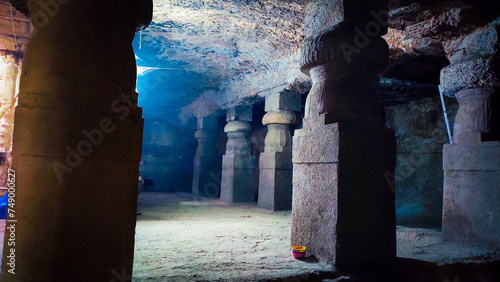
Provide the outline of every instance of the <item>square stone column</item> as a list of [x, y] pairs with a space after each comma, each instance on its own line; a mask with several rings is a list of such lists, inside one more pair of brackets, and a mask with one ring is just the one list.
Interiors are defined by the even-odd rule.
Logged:
[[297, 122], [297, 116], [296, 112], [300, 111], [301, 103], [300, 95], [282, 93], [278, 93], [266, 97], [265, 109], [267, 113], [263, 118], [263, 124], [268, 126], [268, 132], [265, 139], [265, 150], [260, 156], [260, 170], [259, 185], [258, 206], [275, 211], [282, 210], [290, 210], [292, 206], [292, 155], [291, 132], [292, 128]]
[[444, 240], [453, 242], [500, 247], [500, 142], [482, 142], [474, 145], [450, 144], [444, 145], [443, 154], [443, 160], [444, 178], [442, 235]]
[[194, 161], [192, 191], [194, 195], [206, 197], [218, 197], [220, 193], [221, 173], [221, 162], [220, 157], [217, 156], [215, 143], [218, 136], [217, 130], [218, 126], [217, 117], [200, 117], [198, 120], [198, 129], [195, 134], [195, 137], [198, 141], [198, 145]]
[[[15, 246], [5, 240], [2, 264], [1, 281], [112, 281], [118, 279], [131, 279], [134, 256], [134, 238], [136, 221], [137, 193], [143, 131], [142, 109], [137, 107], [136, 78], [136, 65], [132, 45], [139, 14], [151, 15], [153, 8], [141, 10], [141, 4], [151, 2], [134, 0], [110, 1], [52, 1], [50, 7], [58, 10], [48, 18], [45, 2], [27, 0], [34, 30], [26, 50], [20, 82], [20, 93], [16, 109], [12, 148], [13, 158], [10, 178], [16, 189], [11, 197], [15, 197], [10, 225], [15, 227]], [[15, 265], [10, 264], [12, 251], [15, 256]]]
[[467, 37], [449, 41], [445, 46], [451, 64], [441, 71], [441, 83], [444, 93], [451, 97], [456, 97], [459, 103], [459, 108], [453, 130], [453, 144], [445, 144], [443, 150], [443, 162], [444, 176], [442, 232], [443, 239], [447, 241], [494, 247], [500, 247], [500, 98], [498, 88], [498, 81], [500, 81], [500, 69], [497, 63], [499, 59], [498, 49], [500, 24], [498, 20], [471, 33]]
[[[307, 15], [312, 16], [302, 51], [301, 71], [311, 76], [313, 84], [307, 98], [305, 116], [302, 129], [296, 130], [293, 139], [293, 192], [292, 215], [292, 245], [306, 246], [308, 255], [312, 255], [322, 262], [330, 263], [338, 267], [348, 267], [377, 263], [388, 263], [394, 260], [396, 255], [395, 210], [395, 200], [394, 187], [391, 179], [394, 175], [396, 160], [396, 140], [394, 132], [385, 128], [382, 110], [372, 86], [377, 74], [386, 67], [388, 59], [388, 46], [380, 36], [386, 32], [387, 23], [379, 15], [387, 14], [387, 1], [338, 0], [334, 1], [315, 1], [308, 5]], [[326, 32], [315, 33], [322, 28], [317, 25], [322, 22], [335, 24], [326, 28]]]
[[396, 142], [393, 132], [389, 130], [375, 130], [371, 132], [355, 131], [350, 124], [342, 123], [325, 124], [325, 115], [304, 118], [304, 129], [296, 130], [293, 140], [293, 196], [292, 245], [304, 245], [318, 260], [334, 264], [339, 267], [356, 265], [361, 263], [391, 260], [395, 257], [395, 220], [394, 191], [388, 181], [395, 168]]
[[240, 106], [227, 110], [226, 120], [228, 123], [223, 130], [227, 133], [228, 139], [226, 147], [226, 152], [223, 157], [222, 170], [221, 193], [220, 197], [222, 201], [227, 203], [244, 202], [255, 202], [254, 181], [255, 157], [251, 155], [251, 145], [249, 136], [252, 130], [250, 122], [252, 119], [252, 111], [251, 107]]

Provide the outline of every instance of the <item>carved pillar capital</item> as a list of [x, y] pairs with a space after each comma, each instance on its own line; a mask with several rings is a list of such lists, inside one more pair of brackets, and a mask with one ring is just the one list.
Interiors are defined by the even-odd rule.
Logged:
[[491, 122], [491, 110], [490, 99], [494, 91], [492, 88], [476, 88], [474, 89], [468, 89], [459, 91], [456, 96], [460, 106], [455, 121], [453, 135], [454, 142], [459, 144], [464, 143], [469, 144], [482, 142], [482, 134], [490, 132]]
[[326, 114], [325, 123], [345, 122], [366, 127], [383, 126], [382, 111], [372, 87], [372, 81], [377, 74], [384, 69], [388, 62], [388, 44], [377, 34], [367, 34], [355, 25], [342, 22], [329, 31], [318, 36], [305, 41], [301, 55], [301, 72], [311, 76], [313, 85], [307, 99], [305, 117], [314, 117], [322, 114]]
[[218, 126], [216, 117], [204, 117], [198, 118], [197, 125], [197, 129], [198, 129], [195, 133], [195, 137], [198, 141], [198, 146], [196, 152], [196, 156], [213, 156], [216, 154], [216, 150], [215, 143], [218, 136], [217, 127]]
[[267, 112], [264, 116], [262, 121], [263, 125], [267, 125], [268, 131], [265, 140], [265, 152], [289, 152], [291, 158], [291, 134], [292, 126], [297, 124], [299, 120], [297, 113], [301, 108], [301, 100], [299, 95], [283, 93], [279, 93], [266, 97], [265, 109]]
[[451, 40], [445, 43], [445, 50], [451, 64], [441, 70], [441, 85], [444, 95], [457, 98], [460, 106], [455, 122], [453, 136], [454, 142], [458, 144], [473, 144], [485, 141], [500, 141], [499, 109], [500, 105], [498, 96], [495, 92], [495, 86], [498, 90], [500, 78], [500, 69], [499, 65], [500, 57], [497, 46], [500, 42], [500, 25], [497, 20], [495, 23], [479, 28], [465, 37]]
[[249, 137], [252, 130], [252, 127], [250, 123], [252, 119], [252, 112], [250, 107], [242, 107], [240, 106], [227, 110], [227, 114], [226, 119], [228, 122], [224, 129], [227, 134], [228, 140], [226, 146], [226, 155], [240, 154], [245, 155], [250, 155], [251, 151], [251, 146]]
[[263, 125], [278, 124], [292, 125], [297, 123], [297, 114], [293, 112], [289, 111], [275, 110], [277, 111], [271, 111], [266, 113], [264, 116], [262, 121]]

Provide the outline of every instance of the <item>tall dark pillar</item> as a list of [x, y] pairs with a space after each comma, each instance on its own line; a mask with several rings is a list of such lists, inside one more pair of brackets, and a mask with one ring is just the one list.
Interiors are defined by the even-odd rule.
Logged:
[[[29, 0], [28, 4], [35, 30], [26, 50], [23, 66], [18, 104], [15, 114], [12, 168], [15, 172], [15, 205], [14, 222], [8, 224], [15, 224], [15, 247], [5, 240], [1, 281], [105, 281], [130, 279], [132, 274], [136, 212], [137, 189], [143, 125], [142, 110], [137, 107], [137, 96], [135, 92], [136, 68], [132, 43], [143, 1], [135, 0], [90, 0], [52, 1], [53, 5], [41, 7], [46, 1]], [[11, 248], [15, 253], [15, 275], [8, 271], [12, 269]], [[8, 230], [6, 236], [11, 236]]]
[[216, 151], [216, 140], [218, 137], [218, 122], [216, 117], [199, 117], [197, 123], [197, 127], [198, 129], [195, 134], [195, 138], [199, 141], [194, 160], [194, 163], [192, 190], [193, 194], [206, 197], [218, 197], [220, 193], [221, 175], [221, 161]]
[[383, 110], [378, 102], [372, 86], [377, 74], [386, 67], [388, 59], [388, 46], [380, 36], [386, 32], [387, 22], [387, 7], [387, 1], [349, 0], [322, 1], [308, 3], [306, 37], [302, 52], [302, 71], [312, 77], [313, 85], [306, 102], [306, 111], [302, 129], [296, 130], [293, 139], [293, 165], [292, 244], [306, 246], [309, 254], [323, 261], [342, 267], [393, 260], [396, 254], [395, 221], [395, 196], [388, 176], [394, 175], [396, 156], [396, 140], [393, 131], [384, 128]]

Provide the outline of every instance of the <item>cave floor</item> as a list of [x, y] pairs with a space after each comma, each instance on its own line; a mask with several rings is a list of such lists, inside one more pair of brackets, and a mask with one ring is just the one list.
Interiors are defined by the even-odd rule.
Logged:
[[[143, 214], [137, 217], [134, 270], [133, 281], [339, 281], [353, 276], [348, 273], [337, 271], [328, 265], [317, 263], [314, 259], [300, 260], [293, 259], [289, 251], [290, 241], [291, 211], [273, 212], [259, 208], [254, 204], [242, 204], [226, 205], [216, 199], [208, 199], [182, 193], [141, 193], [139, 197], [139, 208]], [[449, 266], [469, 265], [476, 269], [477, 264], [482, 266], [491, 262], [494, 266], [486, 266], [495, 269], [500, 259], [500, 252], [482, 248], [469, 247], [441, 242], [439, 230], [411, 228], [397, 226], [398, 251], [397, 269], [405, 269], [405, 273], [400, 275], [416, 277], [413, 271], [436, 272], [433, 277], [440, 277], [440, 282], [448, 277], [452, 282], [456, 276], [453, 271], [461, 273], [468, 271]], [[417, 281], [435, 281], [420, 277]], [[365, 281], [375, 281], [373, 276]], [[358, 273], [356, 277], [365, 277]]]
[[[371, 265], [355, 270], [336, 270], [329, 265], [317, 263], [312, 257], [305, 260], [295, 260], [289, 252], [290, 238], [291, 211], [273, 212], [259, 208], [254, 204], [244, 204], [226, 205], [216, 199], [196, 198], [189, 194], [179, 193], [159, 193], [145, 192], [139, 195], [139, 207], [142, 213], [137, 218], [133, 281], [330, 281], [436, 281], [440, 282], [487, 281], [500, 281], [500, 252], [483, 248], [471, 247], [441, 242], [439, 230], [397, 227], [398, 257], [394, 265]], [[4, 240], [5, 220], [0, 220], [0, 240]], [[3, 247], [0, 243], [0, 255]]]

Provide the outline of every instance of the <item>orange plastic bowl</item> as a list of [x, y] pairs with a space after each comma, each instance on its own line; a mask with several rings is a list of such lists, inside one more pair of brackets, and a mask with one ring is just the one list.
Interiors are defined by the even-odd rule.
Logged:
[[302, 246], [292, 246], [291, 249], [292, 251], [299, 252], [306, 252], [306, 247]]
[[292, 256], [296, 259], [300, 259], [306, 257], [306, 247], [302, 246], [292, 246], [291, 248], [291, 252]]

